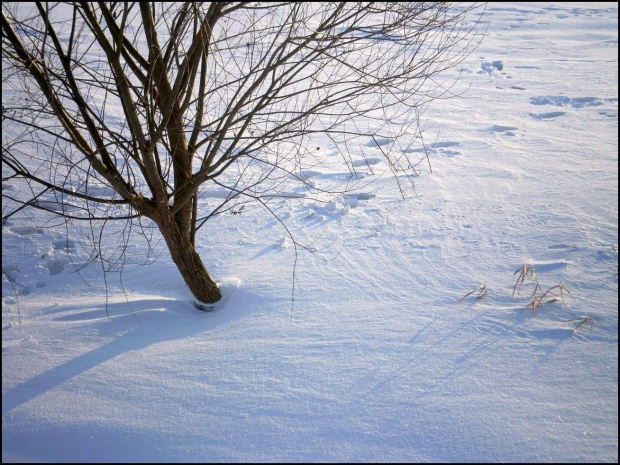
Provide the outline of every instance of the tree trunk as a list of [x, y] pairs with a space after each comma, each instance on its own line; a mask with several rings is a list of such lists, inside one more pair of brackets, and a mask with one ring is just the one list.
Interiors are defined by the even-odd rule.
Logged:
[[200, 257], [191, 243], [187, 235], [182, 235], [179, 227], [173, 219], [169, 217], [166, 219], [159, 219], [156, 221], [170, 251], [172, 259], [177, 266], [188, 287], [198, 301], [204, 303], [209, 304], [217, 302], [221, 297], [218, 286], [209, 274]]

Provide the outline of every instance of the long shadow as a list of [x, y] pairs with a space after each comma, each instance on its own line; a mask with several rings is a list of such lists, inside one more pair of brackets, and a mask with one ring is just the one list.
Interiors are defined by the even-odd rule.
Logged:
[[[209, 331], [223, 323], [239, 316], [239, 312], [228, 308], [223, 312], [204, 313], [196, 311], [189, 302], [163, 299], [144, 300], [131, 302], [132, 315], [126, 303], [117, 303], [108, 305], [108, 311], [114, 321], [123, 320], [133, 322], [127, 324], [128, 332], [101, 346], [36, 376], [2, 394], [2, 415], [3, 415], [90, 369], [95, 367], [129, 351], [137, 351], [157, 343], [185, 338]], [[103, 308], [98, 311], [90, 310], [57, 318], [56, 321], [75, 321], [107, 318]], [[139, 326], [135, 320], [134, 315], [142, 322]]]
[[[404, 373], [431, 361], [438, 354], [437, 349], [443, 347], [452, 339], [463, 333], [468, 343], [468, 350], [454, 360], [456, 366], [437, 378], [436, 386], [440, 386], [444, 380], [449, 379], [463, 371], [462, 365], [470, 359], [484, 353], [494, 346], [501, 346], [502, 342], [509, 341], [517, 337], [516, 333], [525, 317], [519, 316], [512, 321], [508, 320], [499, 323], [498, 332], [485, 334], [470, 333], [468, 328], [479, 323], [490, 310], [481, 315], [476, 315], [456, 326], [427, 347], [419, 354], [403, 362], [397, 367], [390, 370], [382, 376], [383, 367], [377, 368], [363, 378], [359, 386], [369, 386], [364, 389], [360, 389], [360, 394], [356, 399], [366, 398], [380, 392], [388, 385]], [[556, 350], [573, 336], [573, 329], [555, 328], [546, 330], [524, 330], [533, 343], [545, 340], [544, 353], [538, 357], [536, 363], [540, 364], [549, 359]], [[432, 322], [421, 328], [411, 339], [409, 343], [414, 343], [419, 336], [432, 324]], [[366, 377], [378, 379], [372, 383], [366, 381]]]
[[250, 259], [250, 261], [254, 260], [268, 253], [277, 249], [278, 248], [276, 245], [272, 244], [265, 247], [258, 252], [253, 256]]

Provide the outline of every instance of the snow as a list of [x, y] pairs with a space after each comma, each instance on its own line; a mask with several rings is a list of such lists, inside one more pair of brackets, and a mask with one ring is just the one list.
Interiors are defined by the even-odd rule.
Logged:
[[[389, 169], [380, 150], [395, 141], [377, 138], [359, 143], [365, 150], [353, 164], [367, 186], [357, 193], [321, 205], [297, 193], [273, 201], [291, 233], [315, 253], [295, 247], [281, 223], [258, 205], [213, 218], [198, 235], [197, 246], [210, 272], [221, 283], [224, 299], [210, 312], [200, 312], [157, 235], [151, 252], [136, 238], [122, 272], [103, 273], [100, 261], [87, 265], [87, 240], [76, 231], [15, 215], [2, 228], [2, 461], [110, 462], [149, 461], [166, 462], [287, 461], [618, 462], [618, 110], [617, 3], [490, 3], [484, 19], [489, 28], [481, 46], [458, 69], [463, 96], [435, 102], [425, 114], [427, 149], [432, 168], [414, 179], [416, 194], [402, 199], [397, 184], [378, 174]], [[527, 264], [534, 268], [542, 292], [561, 283], [570, 291], [533, 309], [527, 308], [535, 285], [527, 276], [513, 297], [519, 271]], [[328, 140], [316, 139], [325, 164], [297, 174], [318, 184], [344, 175], [328, 168], [333, 149]], [[227, 193], [216, 189], [204, 192], [203, 198], [226, 199]], [[486, 283], [488, 294], [480, 299], [476, 290]], [[9, 180], [1, 189], [17, 189]]]

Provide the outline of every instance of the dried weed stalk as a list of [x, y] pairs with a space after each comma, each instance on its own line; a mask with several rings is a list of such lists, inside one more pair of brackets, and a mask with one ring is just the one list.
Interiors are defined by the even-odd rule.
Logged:
[[476, 295], [477, 300], [487, 297], [488, 293], [487, 284], [486, 280], [485, 282], [472, 291], [462, 297], [458, 302], [459, 303], [463, 301], [468, 297], [477, 292], [477, 297]]
[[[539, 292], [542, 293], [542, 289], [537, 281], [533, 292], [530, 297], [530, 301], [528, 305], [528, 308], [534, 313], [536, 309], [537, 308], [543, 305], [543, 299], [542, 297], [538, 298], [537, 295]], [[544, 292], [542, 295], [544, 296]]]
[[[564, 296], [564, 290], [569, 295], [574, 298], [572, 294], [565, 285], [561, 283], [550, 288], [543, 292], [538, 282], [536, 280], [536, 285], [534, 290], [530, 298], [530, 302], [527, 307], [533, 312], [537, 308], [542, 306], [544, 302], [547, 302], [559, 300], [562, 301]], [[540, 292], [540, 297], [537, 296]]]
[[535, 268], [530, 265], [526, 264], [521, 268], [517, 269], [514, 274], [516, 276], [519, 272], [519, 275], [513, 289], [512, 297], [519, 293], [521, 286], [526, 278], [529, 278], [530, 281], [534, 281], [536, 278], [536, 272]]
[[564, 295], [564, 291], [574, 299], [573, 295], [571, 293], [566, 286], [562, 283], [557, 285], [550, 288], [541, 296], [541, 300], [547, 298], [549, 301], [554, 300], [563, 300]]

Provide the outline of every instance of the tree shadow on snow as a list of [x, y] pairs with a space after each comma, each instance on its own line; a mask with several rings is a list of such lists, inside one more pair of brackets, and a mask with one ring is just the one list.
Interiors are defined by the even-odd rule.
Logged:
[[181, 340], [209, 332], [220, 325], [243, 316], [247, 313], [248, 304], [257, 298], [251, 291], [235, 292], [234, 302], [230, 301], [224, 304], [225, 308], [212, 312], [202, 312], [195, 309], [190, 301], [170, 299], [147, 299], [131, 301], [131, 311], [126, 302], [108, 304], [107, 314], [104, 308], [90, 308], [86, 311], [71, 311], [85, 307], [61, 307], [56, 309], [65, 314], [54, 321], [77, 322], [91, 320], [103, 320], [96, 325], [105, 324], [101, 332], [109, 331], [110, 335], [116, 335], [120, 331], [127, 330], [109, 342], [38, 375], [3, 393], [2, 398], [2, 415], [46, 393], [85, 372], [130, 351], [140, 351], [151, 345], [176, 340]]

